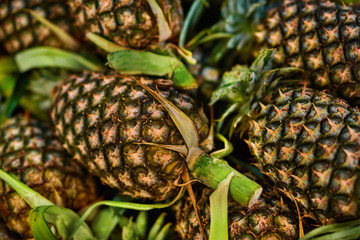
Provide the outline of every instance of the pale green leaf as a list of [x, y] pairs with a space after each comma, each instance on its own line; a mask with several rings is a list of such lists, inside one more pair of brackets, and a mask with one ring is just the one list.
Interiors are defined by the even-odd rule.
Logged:
[[156, 17], [159, 31], [159, 42], [161, 42], [167, 40], [172, 34], [172, 32], [166, 19], [164, 15], [162, 10], [157, 3], [156, 0], [147, 0], [149, 4], [151, 9], [155, 16]]
[[42, 206], [40, 207], [32, 208], [29, 215], [29, 222], [32, 233], [35, 240], [41, 240], [45, 239], [52, 240], [56, 240], [56, 238], [50, 229], [44, 218], [43, 213], [51, 206]]
[[15, 60], [17, 65], [20, 72], [25, 72], [32, 69], [36, 68], [49, 67], [55, 67], [67, 69], [80, 71], [85, 70], [97, 71], [101, 69], [101, 66], [96, 64], [92, 62], [80, 55], [73, 52], [62, 50], [57, 48], [49, 47], [32, 47], [34, 48], [27, 49], [20, 52], [15, 55]]
[[0, 169], [0, 178], [2, 179], [12, 188], [32, 207], [45, 206], [50, 205], [54, 205], [52, 202], [45, 198], [35, 191], [33, 190], [25, 184], [20, 181], [14, 177], [4, 171]]
[[109, 53], [118, 51], [123, 50], [128, 50], [128, 48], [123, 47], [114, 43], [114, 42], [109, 41], [106, 39], [91, 32], [86, 34], [87, 38], [96, 45], [105, 51]]
[[78, 43], [70, 34], [65, 31], [60, 27], [46, 19], [44, 17], [29, 9], [26, 10], [32, 15], [32, 16], [51, 30], [59, 39], [65, 46], [65, 47], [70, 49], [75, 50], [79, 48], [79, 44]]
[[112, 68], [124, 74], [143, 74], [155, 76], [171, 76], [174, 70], [181, 65], [180, 61], [173, 57], [160, 55], [150, 52], [141, 51], [133, 50], [123, 50], [108, 54], [108, 65]]
[[166, 214], [164, 213], [162, 213], [156, 220], [152, 227], [151, 228], [148, 235], [147, 240], [155, 240], [164, 222]]
[[209, 240], [228, 240], [228, 214], [227, 216], [228, 210], [228, 193], [231, 180], [234, 176], [234, 172], [231, 172], [218, 186], [216, 190], [211, 194], [210, 199], [210, 218], [211, 216], [210, 225], [210, 233]]
[[257, 57], [253, 62], [250, 67], [250, 70], [256, 73], [257, 74], [261, 74], [272, 69], [273, 63], [273, 58], [274, 50], [270, 49], [263, 49], [265, 50], [261, 51]]
[[105, 208], [99, 211], [95, 216], [92, 222], [91, 223], [91, 228], [94, 233], [95, 237], [100, 240], [104, 240], [108, 239], [110, 235], [118, 223], [118, 219], [113, 208], [109, 207], [110, 208]]
[[145, 239], [146, 234], [147, 220], [147, 212], [143, 211], [140, 211], [138, 215], [136, 221], [136, 230], [137, 234], [141, 239]]
[[163, 240], [167, 239], [167, 236], [170, 230], [171, 225], [172, 225], [171, 223], [167, 223], [160, 231], [157, 235], [155, 239], [153, 240]]

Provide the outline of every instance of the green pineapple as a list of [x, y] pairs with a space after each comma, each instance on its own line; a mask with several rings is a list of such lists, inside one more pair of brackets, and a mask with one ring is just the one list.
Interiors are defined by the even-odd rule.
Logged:
[[[265, 240], [298, 239], [298, 230], [297, 223], [291, 212], [286, 205], [273, 200], [263, 198], [249, 209], [239, 206], [239, 204], [233, 201], [229, 201], [228, 211], [229, 239], [241, 239], [245, 240], [258, 239]], [[176, 230], [182, 239], [204, 239], [200, 231], [198, 222], [195, 213], [194, 208], [189, 196], [187, 196], [175, 206], [177, 223], [176, 224]], [[207, 235], [209, 234], [210, 222], [210, 212], [209, 197], [212, 191], [210, 188], [197, 188], [195, 191], [197, 205], [199, 210], [201, 221]]]
[[[253, 155], [257, 159], [260, 170], [274, 181], [281, 192], [296, 202], [304, 215], [314, 218], [321, 224], [325, 224], [359, 218], [359, 194], [358, 187], [360, 174], [359, 170], [360, 142], [360, 113], [357, 109], [350, 107], [348, 103], [325, 92], [305, 87], [283, 88], [273, 91], [276, 84], [274, 72], [268, 64], [271, 59], [268, 52], [263, 52], [250, 68], [236, 68], [224, 78], [231, 76], [238, 79], [232, 85], [233, 111], [239, 114], [232, 119], [232, 127], [243, 134], [248, 133], [247, 142]], [[286, 78], [279, 81], [288, 82]]]
[[256, 57], [260, 49], [271, 48], [276, 48], [275, 61], [280, 66], [289, 66], [301, 68], [306, 71], [313, 88], [331, 90], [333, 94], [350, 101], [350, 103], [356, 105], [360, 103], [360, 55], [359, 46], [360, 28], [358, 22], [360, 14], [359, 10], [327, 0], [288, 0], [282, 1], [275, 7], [271, 4], [266, 5], [265, 0], [248, 1], [244, 2], [233, 0], [227, 0], [222, 9], [223, 20], [221, 24], [221, 30], [231, 34], [231, 38], [221, 43], [224, 49], [228, 48], [228, 53], [226, 58], [235, 53], [240, 57], [249, 56], [250, 52]]
[[56, 89], [54, 104], [52, 109], [51, 116], [56, 128], [56, 132], [60, 139], [71, 154], [82, 163], [94, 174], [100, 177], [103, 183], [118, 189], [123, 193], [136, 198], [146, 198], [160, 200], [167, 198], [177, 192], [176, 181], [182, 171], [185, 158], [183, 154], [163, 147], [160, 145], [183, 145], [184, 141], [179, 131], [164, 107], [147, 92], [143, 87], [139, 85], [138, 81], [160, 91], [161, 95], [168, 99], [193, 120], [198, 131], [200, 139], [205, 139], [208, 133], [207, 119], [197, 107], [192, 99], [187, 95], [176, 90], [170, 85], [162, 83], [170, 81], [145, 77], [131, 76], [122, 76], [115, 72], [106, 73], [86, 73], [71, 77]]
[[[6, 120], [1, 127], [0, 136], [0, 159], [1, 169], [10, 173], [42, 195], [56, 204], [65, 207], [78, 210], [93, 202], [97, 197], [96, 182], [82, 170], [61, 147], [61, 144], [55, 139], [53, 134], [46, 125], [34, 120], [18, 116], [18, 117]], [[9, 229], [19, 234], [23, 237], [29, 238], [32, 236], [28, 221], [28, 217], [30, 212], [30, 208], [24, 200], [15, 191], [2, 181], [0, 183], [0, 204], [1, 216]]]
[[[0, 44], [4, 45], [4, 49], [8, 52], [12, 54], [29, 47], [43, 45], [57, 47], [64, 47], [64, 45], [55, 35], [50, 29], [34, 19], [26, 9], [30, 9], [37, 13], [69, 33], [79, 40], [83, 40], [87, 32], [92, 32], [102, 36], [124, 47], [139, 48], [145, 48], [148, 44], [159, 41], [159, 25], [154, 13], [150, 7], [147, 0], [125, 1], [114, 1], [110, 0], [100, 1], [94, 1], [84, 0], [80, 1], [70, 0], [65, 1], [55, 0], [46, 1], [44, 0], [30, 1], [20, 0], [5, 0], [0, 3]], [[179, 0], [158, 0], [157, 2], [163, 13], [172, 33], [165, 38], [171, 38], [177, 35], [180, 31], [183, 19], [182, 7]]]

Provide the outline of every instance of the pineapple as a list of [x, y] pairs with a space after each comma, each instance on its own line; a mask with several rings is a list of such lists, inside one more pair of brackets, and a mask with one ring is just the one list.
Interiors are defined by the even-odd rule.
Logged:
[[[221, 43], [228, 48], [237, 49], [228, 54], [236, 53], [241, 57], [248, 56], [251, 50], [254, 56], [258, 54], [260, 49], [269, 48], [276, 48], [275, 62], [281, 66], [290, 66], [305, 69], [313, 88], [320, 89], [329, 89], [334, 95], [347, 100], [354, 106], [360, 104], [360, 55], [359, 46], [360, 28], [359, 23], [360, 11], [352, 7], [345, 6], [328, 0], [287, 0], [283, 1], [273, 9], [271, 3], [267, 8], [264, 0], [252, 1], [254, 5], [234, 0], [227, 0], [222, 10], [224, 20], [222, 22], [223, 26], [222, 30], [232, 34], [231, 40]], [[259, 5], [254, 9], [255, 4]], [[247, 14], [252, 9], [251, 14]]]
[[73, 21], [68, 8], [64, 1], [54, 0], [47, 1], [43, 0], [32, 1], [18, 0], [4, 0], [0, 2], [0, 43], [8, 53], [12, 54], [29, 47], [43, 45], [55, 47], [60, 47], [63, 45], [59, 39], [46, 27], [32, 17], [30, 13], [24, 9], [30, 9], [44, 17], [63, 29], [68, 32], [71, 32], [71, 22]]
[[181, 153], [162, 146], [184, 145], [184, 140], [170, 116], [161, 104], [146, 91], [143, 87], [138, 84], [139, 81], [153, 89], [157, 89], [161, 95], [169, 100], [193, 120], [198, 132], [200, 139], [206, 139], [208, 132], [207, 119], [189, 96], [173, 88], [169, 80], [137, 76], [123, 76], [115, 72], [101, 73], [84, 72], [85, 73], [71, 77], [55, 89], [54, 103], [51, 112], [51, 117], [55, 125], [57, 134], [67, 150], [94, 174], [100, 177], [103, 183], [135, 198], [162, 200], [173, 195], [178, 189], [176, 183], [183, 169], [186, 157]]
[[[146, 0], [126, 1], [114, 1], [110, 0], [102, 1], [92, 1], [84, 0], [80, 1], [70, 0], [65, 1], [55, 0], [46, 1], [44, 0], [30, 1], [20, 0], [6, 0], [0, 2], [0, 44], [4, 45], [4, 49], [11, 54], [15, 53], [23, 49], [30, 47], [43, 45], [57, 47], [63, 47], [62, 43], [54, 34], [50, 29], [34, 19], [26, 9], [30, 9], [36, 12], [64, 30], [70, 33], [79, 40], [84, 39], [86, 33], [91, 32], [95, 33], [111, 40], [124, 47], [139, 48], [144, 48], [150, 43], [158, 41], [159, 27], [155, 15]], [[179, 0], [158, 0], [158, 4], [162, 10], [166, 20], [171, 30], [171, 37], [176, 36], [180, 31], [183, 19], [182, 7]]]
[[[101, 35], [118, 44], [125, 47], [136, 48], [145, 48], [148, 44], [159, 40], [159, 26], [152, 10], [149, 5], [148, 0], [123, 1], [103, 0], [68, 0], [70, 8], [76, 18], [76, 23], [80, 29], [84, 29], [88, 32], [92, 32]], [[171, 37], [176, 36], [180, 31], [183, 19], [183, 14], [180, 0], [157, 0], [156, 2], [162, 10], [166, 20], [171, 30]]]
[[[247, 142], [253, 155], [257, 159], [260, 170], [274, 181], [278, 189], [292, 200], [296, 201], [303, 214], [317, 220], [319, 224], [325, 224], [359, 218], [359, 211], [360, 207], [358, 185], [360, 177], [359, 167], [360, 151], [360, 112], [355, 108], [350, 107], [348, 103], [343, 100], [336, 98], [324, 91], [320, 91], [305, 87], [277, 87], [280, 89], [274, 91], [276, 84], [274, 73], [269, 66], [262, 72], [258, 69], [263, 69], [260, 63], [267, 65], [268, 56], [261, 55], [247, 72], [238, 72], [238, 67], [229, 75], [234, 76], [238, 75], [238, 81], [233, 85], [238, 95], [233, 95], [237, 114], [233, 119], [233, 127], [242, 134], [247, 133], [248, 137]], [[288, 82], [286, 78], [279, 81]]]
[[[278, 201], [262, 198], [254, 205], [249, 209], [239, 206], [239, 204], [233, 201], [229, 201], [228, 210], [229, 239], [244, 239], [281, 240], [298, 239], [298, 230], [297, 223], [286, 205], [282, 204]], [[182, 239], [204, 239], [200, 231], [199, 226], [192, 203], [188, 195], [175, 206], [177, 223], [175, 228]], [[209, 234], [210, 222], [210, 216], [209, 197], [212, 191], [210, 188], [197, 188], [195, 192], [197, 205], [199, 210], [201, 221], [207, 235]]]
[[[83, 170], [76, 164], [61, 146], [61, 144], [54, 138], [54, 134], [49, 130], [48, 126], [37, 121], [19, 116], [14, 118], [6, 120], [1, 127], [0, 136], [0, 159], [1, 169], [11, 174], [57, 205], [73, 209], [78, 210], [94, 201], [97, 197], [96, 183], [91, 177], [87, 176]], [[25, 238], [30, 238], [32, 234], [29, 227], [28, 218], [30, 212], [30, 208], [17, 192], [2, 181], [0, 183], [0, 204], [1, 216], [8, 228]]]

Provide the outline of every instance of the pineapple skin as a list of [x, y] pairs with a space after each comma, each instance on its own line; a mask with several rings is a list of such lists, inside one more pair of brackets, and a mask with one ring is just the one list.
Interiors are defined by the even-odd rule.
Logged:
[[[229, 201], [228, 210], [229, 239], [235, 240], [253, 240], [257, 239], [266, 240], [287, 240], [298, 239], [298, 231], [297, 224], [287, 206], [276, 201], [272, 201], [262, 198], [249, 209], [241, 207], [235, 201]], [[189, 196], [187, 196], [175, 205], [176, 220], [177, 222], [175, 228], [181, 239], [204, 239], [200, 231], [198, 222], [195, 213], [193, 205]], [[212, 192], [210, 188], [195, 188], [196, 200], [202, 224], [208, 237], [210, 226], [210, 208], [209, 197]]]
[[[14, 117], [16, 118], [9, 119], [1, 126], [0, 137], [0, 161], [1, 169], [11, 174], [52, 202], [59, 206], [78, 210], [94, 201], [97, 197], [97, 187], [96, 182], [83, 171], [78, 164], [76, 164], [61, 146], [60, 142], [54, 138], [54, 134], [50, 131], [48, 126], [35, 120], [25, 118], [21, 116]], [[2, 179], [0, 182], [0, 206], [1, 216], [8, 228], [23, 237], [28, 238], [32, 237], [28, 219], [31, 207], [10, 187]]]
[[360, 21], [360, 11], [351, 7], [341, 5], [328, 0], [317, 1], [311, 0], [285, 0], [276, 8], [269, 11], [267, 16], [256, 34], [260, 45], [254, 49], [269, 48], [274, 48], [278, 50], [275, 56], [277, 64], [283, 66], [290, 66], [305, 69], [313, 88], [320, 89], [328, 89], [335, 95], [347, 100], [354, 106], [360, 104]]
[[289, 198], [296, 201], [303, 215], [317, 220], [319, 224], [326, 224], [359, 218], [359, 181], [360, 173], [359, 169], [360, 149], [360, 112], [356, 109], [351, 107], [344, 101], [324, 92], [304, 87], [295, 89], [286, 88], [271, 95], [266, 103], [253, 103], [247, 142], [253, 155], [257, 158], [259, 168], [276, 183], [277, 188]]
[[[30, 9], [34, 11], [72, 35], [72, 36], [81, 41], [85, 39], [85, 33], [92, 32], [99, 35], [124, 47], [139, 48], [144, 48], [151, 43], [157, 42], [159, 33], [157, 21], [147, 1], [148, 0], [119, 1], [121, 0], [79, 0], [69, 0], [65, 1], [57, 0], [4, 0], [0, 2], [0, 43], [8, 53], [13, 54], [19, 51], [31, 47], [38, 46], [67, 47], [48, 28], [33, 18], [25, 9]], [[171, 39], [179, 34], [183, 20], [183, 12], [180, 0], [156, 0], [162, 10], [172, 32]]]
[[30, 47], [41, 46], [62, 47], [63, 45], [59, 39], [46, 27], [32, 17], [25, 9], [30, 9], [49, 20], [64, 30], [73, 34], [71, 23], [73, 20], [67, 6], [64, 1], [54, 0], [32, 0], [28, 1], [24, 0], [2, 0], [0, 3], [0, 43], [8, 53], [13, 54], [19, 51]]
[[180, 133], [167, 112], [158, 101], [153, 98], [145, 89], [138, 84], [138, 80], [156, 91], [166, 98], [193, 120], [198, 132], [200, 139], [205, 139], [208, 133], [207, 119], [189, 96], [175, 89], [171, 86], [157, 85], [157, 82], [167, 81], [163, 79], [153, 79], [146, 77], [120, 75], [116, 72], [98, 73], [85, 72], [79, 75], [74, 75], [57, 87], [55, 91], [54, 102], [51, 112], [51, 117], [56, 128], [56, 132], [66, 149], [92, 173], [98, 176], [104, 184], [117, 189], [123, 194], [129, 195], [134, 198], [162, 200], [175, 194], [178, 189], [176, 183], [185, 163], [185, 156], [175, 151], [167, 149], [159, 145], [184, 145], [185, 143]]
[[[81, 29], [86, 29], [87, 32], [91, 32], [105, 37], [109, 40], [114, 42], [124, 47], [137, 48], [144, 48], [149, 44], [158, 40], [159, 31], [157, 21], [149, 5], [147, 0], [132, 0], [128, 1], [112, 0], [69, 0], [68, 2], [71, 10], [75, 17], [77, 26]], [[179, 34], [183, 20], [183, 12], [180, 0], [155, 0], [162, 10], [172, 32], [171, 38]]]

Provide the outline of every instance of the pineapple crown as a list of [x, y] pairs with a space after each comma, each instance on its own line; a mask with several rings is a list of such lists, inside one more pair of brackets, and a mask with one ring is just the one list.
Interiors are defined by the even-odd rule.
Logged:
[[[255, 33], [254, 33], [266, 15], [266, 11], [268, 8], [267, 0], [244, 0], [240, 1], [236, 0], [228, 0], [223, 3], [221, 10], [222, 20], [218, 24], [216, 31], [225, 33], [230, 34], [230, 37], [224, 40], [219, 42], [222, 47], [227, 50], [231, 49], [244, 53], [244, 56], [249, 54], [255, 42]], [[226, 51], [215, 51], [213, 58], [217, 61], [219, 60], [225, 55]]]
[[303, 71], [299, 69], [290, 67], [284, 68], [273, 68], [273, 58], [274, 50], [269, 50], [267, 49], [262, 51], [254, 61], [250, 67], [239, 65], [233, 67], [231, 71], [224, 73], [220, 85], [214, 92], [211, 99], [210, 104], [215, 104], [220, 98], [230, 102], [230, 105], [219, 120], [220, 121], [219, 128], [227, 116], [236, 111], [238, 116], [233, 119], [232, 130], [244, 116], [248, 116], [252, 105], [257, 102], [260, 102], [266, 98], [270, 92], [284, 85], [293, 85], [299, 81], [299, 78], [293, 79], [289, 77]]

